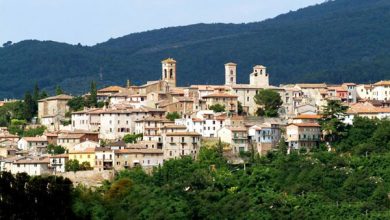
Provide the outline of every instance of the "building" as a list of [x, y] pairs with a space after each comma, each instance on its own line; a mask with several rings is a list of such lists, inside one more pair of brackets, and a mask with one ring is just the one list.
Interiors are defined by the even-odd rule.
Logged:
[[18, 149], [26, 151], [34, 151], [40, 153], [45, 153], [47, 149], [48, 143], [47, 138], [44, 136], [40, 136], [42, 137], [22, 137], [18, 142]]
[[252, 144], [254, 148], [259, 155], [264, 155], [270, 150], [275, 148], [279, 142], [281, 135], [280, 129], [278, 124], [264, 123], [260, 125], [255, 125], [249, 128], [248, 130], [249, 140], [249, 144]]
[[226, 115], [222, 114], [218, 114], [214, 112], [211, 110], [201, 110], [203, 111], [199, 111], [192, 117], [189, 115], [185, 115], [185, 117], [181, 119], [176, 119], [174, 123], [178, 125], [182, 125], [186, 126], [186, 130], [189, 132], [194, 132], [198, 133], [202, 135], [202, 137], [217, 137], [217, 131], [226, 125], [225, 124]]
[[366, 102], [362, 103], [358, 103], [350, 104], [348, 109], [346, 113], [346, 118], [345, 116], [344, 122], [347, 124], [353, 124], [353, 121], [355, 117], [364, 117], [372, 119], [383, 119], [390, 118], [390, 108], [388, 107], [378, 107], [369, 102]]
[[95, 148], [95, 162], [94, 169], [100, 171], [105, 170], [109, 170], [113, 169], [114, 152], [115, 151], [108, 147], [97, 147], [99, 148]]
[[163, 133], [163, 143], [164, 159], [166, 160], [168, 159], [179, 158], [183, 156], [190, 156], [195, 159], [198, 154], [200, 149], [201, 135], [195, 132], [187, 132], [167, 132]]
[[229, 94], [229, 93], [220, 92], [216, 92], [216, 93], [209, 94], [207, 95], [202, 97], [202, 99], [204, 102], [205, 110], [210, 110], [210, 107], [217, 104], [224, 106], [225, 106], [225, 111], [231, 112], [233, 113], [237, 113], [238, 109], [238, 99], [237, 101], [238, 96]]
[[241, 152], [245, 152], [248, 151], [248, 133], [247, 128], [243, 127], [231, 127], [225, 126], [217, 132], [218, 136], [222, 142], [230, 144], [233, 153], [237, 154]]
[[66, 171], [66, 164], [69, 158], [68, 154], [60, 154], [56, 155], [53, 155], [49, 156], [49, 168], [51, 168], [54, 174], [59, 173], [67, 172]]
[[51, 173], [51, 169], [49, 167], [49, 158], [47, 157], [26, 157], [24, 158], [18, 159], [14, 161], [13, 162], [11, 166], [11, 171], [9, 171], [13, 174], [22, 173], [26, 173], [31, 176], [43, 175], [44, 174], [49, 174]]
[[60, 129], [61, 121], [65, 120], [65, 114], [69, 111], [69, 107], [67, 104], [68, 101], [74, 97], [71, 96], [63, 94], [60, 95], [54, 96], [39, 100], [38, 103], [38, 118], [41, 124], [45, 126], [46, 126], [49, 131], [55, 131]]
[[295, 123], [287, 125], [286, 130], [286, 140], [288, 144], [289, 149], [299, 149], [303, 148], [310, 149], [318, 146], [321, 136], [321, 132], [320, 125], [317, 123]]
[[119, 150], [115, 150], [114, 153], [115, 154], [114, 161], [114, 169], [117, 170], [127, 169], [132, 168], [138, 166], [140, 166], [144, 168], [149, 168], [154, 166], [158, 166], [163, 164], [164, 158], [163, 150], [159, 149], [121, 149]]
[[93, 168], [95, 165], [95, 148], [86, 148], [84, 149], [73, 149], [69, 150], [68, 157], [69, 155], [69, 160], [76, 160], [80, 163], [78, 164], [87, 163]]

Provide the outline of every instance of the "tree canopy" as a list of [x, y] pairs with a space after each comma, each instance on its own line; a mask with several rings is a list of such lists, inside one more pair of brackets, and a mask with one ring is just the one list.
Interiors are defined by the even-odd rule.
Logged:
[[273, 90], [269, 89], [262, 89], [264, 90], [259, 90], [257, 94], [254, 97], [255, 103], [260, 106], [256, 112], [258, 116], [273, 117], [277, 117], [278, 115], [278, 111], [281, 106], [283, 103], [281, 99], [281, 97], [279, 93]]

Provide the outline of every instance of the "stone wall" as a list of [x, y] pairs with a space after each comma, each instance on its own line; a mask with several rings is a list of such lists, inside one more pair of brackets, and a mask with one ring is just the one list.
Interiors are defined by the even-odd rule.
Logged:
[[92, 170], [87, 171], [68, 172], [62, 173], [57, 173], [58, 176], [63, 176], [64, 178], [68, 178], [72, 181], [75, 186], [79, 184], [81, 184], [90, 187], [96, 187], [101, 185], [104, 180], [106, 180], [110, 181], [114, 179], [115, 174], [114, 170], [110, 170], [100, 171], [99, 172]]

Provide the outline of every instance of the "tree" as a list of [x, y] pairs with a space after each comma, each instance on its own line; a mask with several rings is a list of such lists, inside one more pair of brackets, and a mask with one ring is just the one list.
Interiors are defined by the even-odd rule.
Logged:
[[76, 159], [74, 160], [68, 160], [65, 165], [65, 170], [68, 171], [72, 171], [76, 172], [76, 171], [80, 170], [80, 165], [78, 160]]
[[126, 143], [137, 143], [138, 139], [142, 138], [144, 136], [141, 134], [127, 134], [123, 137], [123, 141]]
[[34, 111], [35, 105], [35, 101], [34, 103], [33, 97], [32, 97], [30, 92], [26, 92], [25, 94], [24, 101], [24, 116], [27, 121], [30, 121], [34, 115], [35, 109]]
[[4, 43], [3, 42], [3, 47], [8, 47], [12, 45], [12, 41], [8, 41]]
[[218, 103], [217, 104], [211, 105], [209, 108], [209, 109], [214, 111], [215, 112], [225, 112], [225, 106]]
[[56, 87], [56, 95], [60, 95], [64, 93], [62, 89], [58, 84]]
[[168, 112], [166, 116], [166, 118], [170, 120], [171, 121], [175, 121], [175, 119], [177, 119], [181, 118], [180, 114], [177, 112]]
[[326, 105], [321, 113], [322, 114], [322, 118], [320, 121], [321, 127], [323, 131], [325, 140], [331, 142], [338, 141], [341, 137], [345, 135], [346, 130], [346, 126], [344, 122], [345, 114], [348, 108], [349, 107], [344, 105], [340, 102], [342, 101], [334, 100], [328, 100]]
[[278, 115], [278, 111], [281, 106], [283, 103], [281, 97], [279, 93], [271, 89], [262, 89], [264, 90], [259, 90], [259, 92], [255, 95], [254, 99], [256, 104], [260, 106], [257, 111], [257, 115], [259, 116], [272, 117], [277, 117]]
[[87, 102], [89, 107], [97, 107], [97, 91], [96, 82], [94, 81], [92, 81], [90, 87], [90, 93], [88, 97], [88, 102]]
[[59, 145], [57, 145], [49, 144], [47, 147], [47, 151], [51, 154], [56, 154], [54, 155], [61, 154], [65, 153], [66, 149], [63, 147]]
[[78, 111], [83, 109], [85, 105], [85, 101], [83, 97], [79, 96], [75, 96], [77, 97], [74, 97], [67, 102], [67, 104], [69, 107], [71, 111]]
[[24, 130], [22, 135], [26, 137], [32, 137], [39, 136], [43, 135], [43, 134], [46, 129], [46, 127], [44, 126], [37, 126], [39, 127], [32, 128], [25, 130]]
[[85, 161], [81, 163], [79, 169], [82, 170], [91, 170], [92, 168], [89, 162]]
[[244, 113], [243, 107], [241, 102], [238, 101], [238, 108], [237, 106], [238, 115], [243, 115]]

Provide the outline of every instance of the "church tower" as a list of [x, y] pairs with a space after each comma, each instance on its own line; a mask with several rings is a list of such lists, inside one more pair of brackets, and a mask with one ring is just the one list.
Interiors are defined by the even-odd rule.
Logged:
[[266, 71], [266, 67], [265, 67], [261, 65], [255, 65], [257, 66], [253, 67], [253, 71], [250, 75], [250, 84], [251, 86], [262, 87], [268, 87], [269, 85], [269, 76], [267, 72]]
[[176, 87], [176, 61], [174, 60], [175, 59], [169, 58], [162, 61], [162, 80], [168, 82], [170, 88], [172, 88]]
[[225, 66], [225, 85], [227, 85], [231, 86], [236, 84], [236, 70], [237, 64], [233, 63], [226, 63]]

